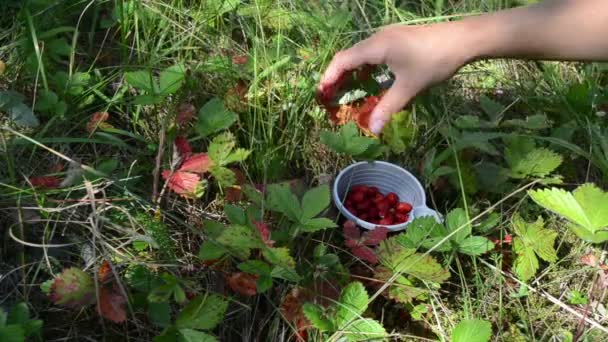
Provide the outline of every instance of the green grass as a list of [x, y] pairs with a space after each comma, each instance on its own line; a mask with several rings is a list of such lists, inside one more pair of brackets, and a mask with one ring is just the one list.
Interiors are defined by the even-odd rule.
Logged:
[[[515, 6], [519, 1], [357, 1], [345, 3], [314, 1], [252, 1], [234, 8], [221, 1], [37, 1], [27, 5], [15, 0], [1, 5], [0, 32], [0, 58], [8, 67], [0, 77], [0, 89], [21, 92], [29, 108], [40, 102], [44, 90], [52, 90], [67, 109], [34, 109], [41, 126], [29, 129], [15, 124], [0, 107], [0, 307], [8, 309], [13, 303], [27, 301], [33, 317], [43, 319], [42, 339], [151, 340], [164, 330], [151, 316], [167, 313], [175, 320], [184, 305], [172, 299], [165, 309], [150, 309], [143, 292], [138, 292], [127, 274], [140, 264], [159, 277], [164, 271], [192, 294], [218, 293], [231, 301], [222, 324], [208, 332], [223, 341], [246, 340], [291, 341], [296, 325], [279, 310], [286, 295], [296, 288], [302, 291], [315, 287], [308, 277], [297, 283], [275, 279], [271, 291], [250, 298], [236, 294], [227, 287], [225, 277], [238, 270], [236, 258], [228, 258], [223, 267], [212, 268], [197, 257], [201, 244], [211, 236], [202, 220], [226, 221], [224, 188], [212, 177], [202, 198], [183, 199], [159, 183], [160, 201], [153, 201], [154, 168], [171, 169], [174, 137], [187, 136], [195, 152], [207, 151], [214, 137], [200, 137], [193, 123], [181, 128], [173, 124], [178, 105], [190, 102], [197, 110], [215, 96], [227, 102], [228, 94], [240, 79], [249, 85], [245, 107], [237, 108], [238, 121], [230, 127], [238, 146], [252, 152], [246, 161], [229, 165], [242, 171], [248, 184], [262, 185], [296, 179], [307, 188], [324, 182], [354, 160], [320, 144], [319, 133], [333, 128], [313, 100], [317, 81], [334, 53], [371, 34], [380, 25], [397, 22], [410, 24], [429, 23]], [[405, 152], [381, 157], [413, 171], [427, 188], [428, 203], [444, 214], [456, 207], [464, 208], [478, 235], [499, 239], [514, 234], [510, 218], [517, 212], [530, 221], [542, 214], [548, 228], [559, 232], [556, 243], [558, 262], [541, 262], [539, 269], [523, 288], [511, 268], [515, 254], [510, 245], [480, 256], [424, 250], [451, 273], [439, 289], [432, 286], [426, 299], [407, 304], [394, 302], [368, 285], [367, 294], [374, 299], [363, 316], [379, 320], [395, 340], [449, 340], [454, 327], [463, 319], [482, 319], [491, 323], [494, 341], [568, 341], [568, 335], [579, 341], [604, 340], [603, 331], [586, 324], [568, 309], [593, 311], [585, 317], [601, 322], [605, 289], [594, 281], [601, 271], [582, 265], [579, 258], [591, 252], [600, 257], [606, 245], [583, 242], [567, 228], [565, 221], [534, 204], [524, 190], [543, 187], [534, 175], [498, 181], [510, 168], [506, 150], [513, 147], [506, 137], [529, 138], [538, 146], [559, 153], [565, 161], [551, 175], [562, 175], [566, 190], [590, 181], [605, 189], [608, 172], [605, 118], [597, 114], [608, 101], [606, 69], [604, 65], [495, 60], [468, 65], [455, 78], [420, 95], [412, 107], [417, 136]], [[349, 280], [366, 281], [374, 277], [370, 267], [350, 254], [339, 228], [308, 234], [280, 235], [290, 223], [263, 204], [276, 244], [289, 248], [299, 271], [342, 288]], [[93, 275], [104, 260], [112, 261], [122, 288], [130, 294], [126, 324], [116, 324], [100, 318], [93, 306], [75, 310], [53, 305], [39, 286], [72, 265]], [[149, 70], [155, 74], [179, 62], [187, 68], [184, 86], [155, 105], [133, 105], [134, 89], [123, 80], [126, 72]], [[540, 114], [547, 117], [548, 127], [529, 129], [513, 124], [494, 127], [462, 127], [463, 115], [488, 120], [485, 98], [502, 107], [502, 122]], [[327, 272], [311, 254], [321, 242], [338, 257], [343, 270]], [[27, 179], [44, 175], [76, 178], [69, 186], [47, 190], [31, 187]], [[92, 113], [108, 111], [110, 128], [87, 132], [86, 127]], [[590, 307], [567, 302], [572, 289], [593, 299]], [[499, 222], [489, 231], [477, 231], [477, 226], [495, 212]], [[308, 329], [309, 340], [319, 341], [338, 336]], [[423, 303], [429, 311], [413, 319], [414, 305]], [[232, 63], [233, 56], [247, 56], [245, 65]], [[437, 176], [439, 167], [452, 172]]]

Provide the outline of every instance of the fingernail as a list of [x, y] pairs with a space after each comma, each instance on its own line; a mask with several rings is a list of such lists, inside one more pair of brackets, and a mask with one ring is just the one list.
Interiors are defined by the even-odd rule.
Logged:
[[381, 133], [382, 129], [385, 124], [385, 121], [381, 119], [373, 119], [370, 125], [370, 129], [375, 135], [379, 135]]

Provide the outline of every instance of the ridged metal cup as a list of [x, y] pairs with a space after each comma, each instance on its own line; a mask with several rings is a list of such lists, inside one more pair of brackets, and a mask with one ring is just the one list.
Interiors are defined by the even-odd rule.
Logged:
[[442, 222], [442, 216], [436, 211], [431, 209], [426, 206], [426, 198], [424, 190], [419, 181], [410, 173], [406, 170], [396, 165], [387, 162], [379, 161], [372, 162], [358, 162], [347, 167], [340, 172], [335, 180], [333, 187], [332, 196], [335, 204], [341, 213], [348, 219], [354, 221], [357, 225], [370, 230], [375, 229], [378, 225], [362, 220], [355, 216], [346, 209], [344, 205], [349, 189], [356, 185], [374, 186], [378, 188], [381, 193], [385, 195], [390, 192], [396, 193], [399, 197], [400, 201], [410, 203], [413, 208], [410, 214], [407, 222], [395, 225], [385, 226], [391, 231], [398, 231], [403, 230], [416, 218], [424, 216], [433, 216], [438, 222]]

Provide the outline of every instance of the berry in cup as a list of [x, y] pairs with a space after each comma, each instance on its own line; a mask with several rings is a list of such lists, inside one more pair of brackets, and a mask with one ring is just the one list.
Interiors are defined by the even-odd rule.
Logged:
[[378, 188], [364, 185], [356, 185], [351, 187], [347, 195], [345, 203], [345, 208], [353, 215], [364, 221], [384, 226], [407, 223], [412, 207], [410, 203], [400, 201], [399, 197], [396, 193], [390, 192], [385, 195], [380, 192]]

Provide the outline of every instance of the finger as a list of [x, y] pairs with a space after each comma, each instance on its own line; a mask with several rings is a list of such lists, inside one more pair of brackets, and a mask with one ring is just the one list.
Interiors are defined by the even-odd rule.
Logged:
[[417, 93], [416, 87], [412, 87], [412, 85], [398, 78], [397, 79], [394, 84], [381, 99], [372, 112], [370, 119], [370, 130], [376, 135], [380, 134], [382, 130], [393, 114], [399, 112]]
[[334, 84], [345, 72], [353, 70], [365, 64], [374, 64], [370, 59], [369, 39], [360, 42], [348, 49], [340, 51], [336, 53], [326, 70], [321, 80], [320, 85], [321, 88], [327, 85]]

